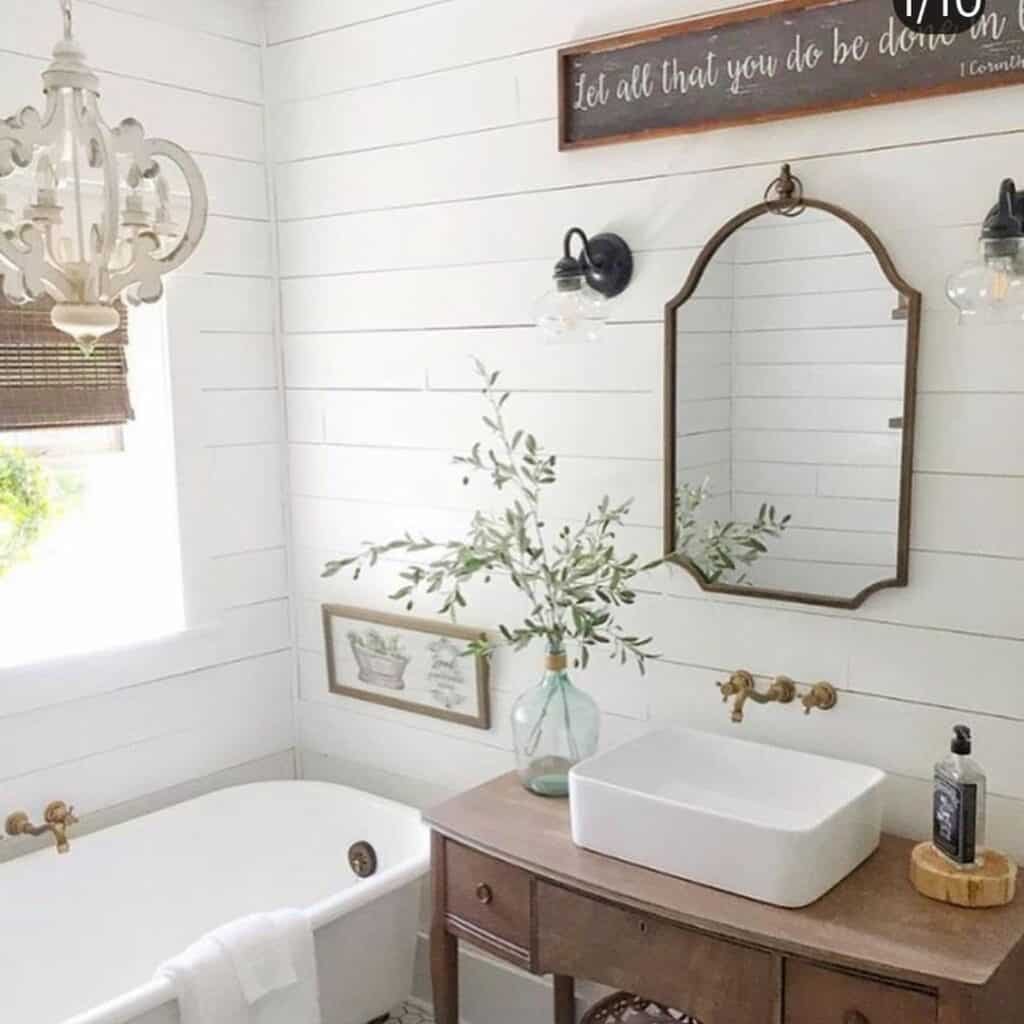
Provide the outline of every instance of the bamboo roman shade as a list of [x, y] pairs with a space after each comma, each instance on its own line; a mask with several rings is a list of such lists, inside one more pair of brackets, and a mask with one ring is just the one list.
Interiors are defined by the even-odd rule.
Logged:
[[91, 356], [85, 357], [67, 335], [55, 329], [50, 320], [52, 301], [46, 300], [23, 306], [11, 305], [0, 299], [0, 431], [45, 428], [122, 424], [134, 418], [128, 389], [125, 347], [128, 342], [127, 311], [121, 307], [121, 324], [118, 330], [104, 338]]

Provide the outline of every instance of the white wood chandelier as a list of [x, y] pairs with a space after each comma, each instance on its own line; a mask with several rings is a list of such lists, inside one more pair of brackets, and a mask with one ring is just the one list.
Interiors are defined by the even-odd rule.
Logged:
[[[159, 301], [163, 293], [163, 276], [180, 267], [193, 253], [205, 231], [209, 203], [203, 178], [194, 160], [180, 146], [162, 139], [147, 139], [141, 123], [131, 118], [110, 129], [99, 112], [99, 84], [72, 32], [71, 0], [59, 0], [65, 33], [54, 49], [54, 60], [44, 74], [45, 114], [29, 106], [0, 123], [0, 281], [6, 299], [19, 305], [49, 296], [55, 303], [52, 315], [54, 326], [71, 336], [87, 355], [102, 337], [118, 328], [120, 317], [113, 304], [120, 298], [134, 304]], [[177, 205], [187, 201], [185, 228], [176, 223]]]

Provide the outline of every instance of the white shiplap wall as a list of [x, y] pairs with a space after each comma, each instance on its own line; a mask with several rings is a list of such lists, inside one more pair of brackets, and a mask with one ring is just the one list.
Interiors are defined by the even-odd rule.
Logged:
[[[76, 31], [101, 76], [104, 110], [111, 122], [136, 115], [151, 133], [173, 139], [195, 153], [208, 180], [212, 211], [207, 239], [191, 263], [168, 286], [167, 313], [190, 632], [128, 649], [0, 672], [0, 808], [5, 813], [23, 807], [37, 815], [50, 799], [64, 798], [96, 824], [213, 785], [292, 773], [292, 661], [285, 551], [283, 461], [271, 232], [263, 135], [262, 12], [257, 0], [81, 0], [75, 5]], [[0, 11], [6, 29], [0, 42], [0, 92], [10, 106], [41, 102], [40, 76], [60, 27], [58, 4], [35, 0], [2, 0]], [[58, 630], [61, 615], [75, 614], [55, 596], [53, 626]], [[0, 845], [2, 857], [21, 852], [22, 843]]]
[[[479, 407], [468, 355], [502, 369], [516, 394], [508, 410], [564, 458], [555, 513], [577, 519], [601, 493], [637, 497], [631, 540], [648, 553], [659, 549], [661, 312], [707, 237], [733, 213], [756, 200], [783, 160], [791, 160], [811, 194], [843, 204], [878, 230], [904, 276], [925, 293], [910, 589], [883, 593], [853, 614], [701, 595], [688, 577], [671, 570], [654, 576], [636, 616], [666, 654], [646, 681], [600, 665], [584, 679], [604, 705], [607, 741], [637, 734], [668, 718], [723, 731], [731, 728], [712, 683], [737, 667], [836, 683], [843, 692], [837, 712], [806, 718], [790, 709], [757, 709], [743, 728], [746, 736], [873, 763], [890, 773], [888, 828], [917, 836], [928, 829], [931, 763], [944, 752], [953, 722], [970, 720], [991, 776], [993, 841], [1024, 856], [1024, 536], [1018, 527], [1024, 495], [1024, 346], [1018, 329], [959, 330], [943, 298], [943, 277], [965, 259], [1000, 178], [1021, 164], [1020, 87], [565, 154], [556, 149], [554, 47], [569, 40], [691, 14], [714, 4], [682, 0], [593, 0], [584, 7], [541, 0], [342, 3], [290, 0], [269, 7], [268, 85], [275, 142], [301, 692], [299, 727], [306, 769], [422, 801], [505, 770], [512, 764], [507, 717], [511, 701], [537, 674], [537, 653], [496, 665], [495, 730], [485, 735], [327, 695], [317, 605], [326, 598], [386, 608], [390, 573], [324, 584], [317, 576], [324, 559], [409, 526], [436, 534], [459, 527], [490, 496], [483, 488], [462, 489], [447, 461], [476, 438]], [[528, 322], [533, 300], [544, 290], [566, 226], [619, 230], [637, 249], [637, 280], [617, 305], [611, 336], [601, 349], [542, 348]], [[511, 595], [494, 587], [472, 595], [466, 621], [486, 626], [520, 612]]]

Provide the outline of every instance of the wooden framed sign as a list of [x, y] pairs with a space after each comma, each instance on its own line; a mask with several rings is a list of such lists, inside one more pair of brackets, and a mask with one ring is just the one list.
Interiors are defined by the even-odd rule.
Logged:
[[1024, 0], [895, 0], [908, 6], [908, 20], [915, 25], [917, 16], [935, 19], [930, 6], [947, 11], [977, 10], [977, 15], [963, 31], [920, 32], [907, 28], [895, 12], [893, 0], [782, 0], [571, 46], [559, 52], [560, 112], [560, 148], [566, 149], [751, 123], [1024, 82]]

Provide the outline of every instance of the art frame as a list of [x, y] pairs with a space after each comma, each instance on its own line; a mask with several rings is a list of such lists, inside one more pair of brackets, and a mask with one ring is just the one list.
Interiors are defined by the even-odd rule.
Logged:
[[323, 604], [322, 615], [330, 693], [486, 731], [491, 728], [489, 663], [487, 657], [464, 654], [465, 642], [486, 637], [484, 631], [441, 622], [335, 604]]

